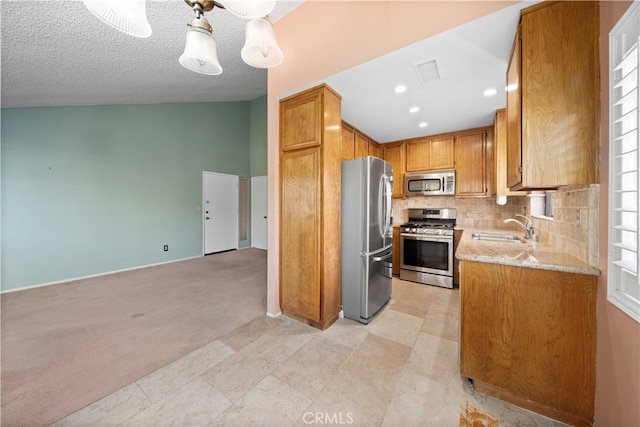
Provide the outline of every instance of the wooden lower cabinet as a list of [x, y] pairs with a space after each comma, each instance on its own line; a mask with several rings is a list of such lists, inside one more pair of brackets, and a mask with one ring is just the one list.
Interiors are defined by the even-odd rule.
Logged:
[[459, 285], [459, 265], [460, 261], [458, 259], [455, 255], [459, 243], [463, 233], [463, 229], [454, 229], [454, 264], [453, 279], [454, 285]]
[[460, 291], [461, 298], [460, 363], [462, 375], [472, 379], [476, 389], [517, 405], [572, 425], [592, 425], [594, 418], [597, 277], [563, 272], [475, 262], [462, 260]]

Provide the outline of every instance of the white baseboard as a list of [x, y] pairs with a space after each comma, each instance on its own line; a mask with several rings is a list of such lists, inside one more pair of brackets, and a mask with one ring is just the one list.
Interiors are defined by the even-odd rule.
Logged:
[[282, 312], [280, 311], [276, 313], [273, 313], [267, 312], [266, 315], [271, 318], [276, 318], [282, 315]]
[[197, 258], [201, 258], [201, 255], [196, 256], [173, 260], [157, 263], [117, 270], [84, 276], [71, 278], [66, 279], [57, 281], [28, 286], [5, 290], [0, 291], [0, 295], [2, 294], [25, 290], [48, 286], [70, 282], [80, 280], [98, 277], [117, 273], [135, 270], [150, 267], [173, 263]]

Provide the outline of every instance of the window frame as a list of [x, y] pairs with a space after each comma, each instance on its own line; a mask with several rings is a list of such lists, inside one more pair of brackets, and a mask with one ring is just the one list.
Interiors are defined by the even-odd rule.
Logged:
[[[620, 118], [625, 116], [629, 113], [618, 114], [616, 110], [616, 102], [626, 97], [618, 97], [614, 92], [618, 83], [624, 79], [615, 80], [616, 67], [623, 63], [619, 50], [621, 45], [628, 40], [623, 40], [629, 31], [633, 34], [633, 24], [637, 29], [640, 24], [640, 1], [635, 0], [622, 17], [609, 33], [609, 187], [608, 214], [608, 248], [607, 300], [640, 324], [640, 301], [630, 293], [626, 291], [623, 282], [623, 277], [635, 275], [636, 284], [640, 289], [640, 282], [638, 273], [640, 240], [640, 230], [638, 226], [638, 204], [640, 200], [640, 139], [640, 131], [639, 127], [640, 119], [640, 33], [636, 41], [635, 55], [637, 55], [635, 88], [636, 94], [635, 117], [635, 141], [633, 137], [626, 139], [626, 144], [630, 139], [632, 147], [635, 142], [635, 171], [636, 176], [635, 189], [635, 195], [636, 201], [635, 212], [627, 209], [623, 211], [631, 216], [635, 215], [635, 248], [627, 249], [622, 249], [615, 245], [619, 239], [614, 240], [615, 232], [625, 223], [623, 219], [617, 220], [618, 216], [623, 217], [622, 210], [615, 211], [615, 191], [624, 189], [624, 179], [617, 183], [616, 176], [624, 174], [626, 170], [621, 159], [626, 156], [616, 153], [616, 139], [621, 139], [622, 135], [632, 134], [634, 130], [617, 132], [616, 124]], [[635, 272], [614, 262], [619, 258], [616, 254], [622, 251], [632, 252], [635, 250]], [[624, 53], [634, 51], [633, 42]], [[616, 166], [615, 161], [619, 159], [620, 167]], [[634, 89], [626, 93], [631, 94]]]

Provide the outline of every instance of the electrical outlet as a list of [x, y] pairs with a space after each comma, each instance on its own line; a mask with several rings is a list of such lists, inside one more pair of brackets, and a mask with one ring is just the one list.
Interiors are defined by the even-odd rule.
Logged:
[[580, 220], [580, 227], [584, 229], [590, 228], [589, 227], [589, 210], [587, 209], [581, 209]]
[[168, 245], [164, 245], [164, 248], [163, 248], [165, 252], [168, 251]]

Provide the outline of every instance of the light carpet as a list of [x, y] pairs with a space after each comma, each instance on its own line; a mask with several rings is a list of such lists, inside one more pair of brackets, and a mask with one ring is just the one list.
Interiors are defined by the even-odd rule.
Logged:
[[266, 252], [258, 249], [244, 249], [168, 264], [5, 294], [1, 298], [1, 358], [2, 426], [46, 426], [139, 379], [218, 338], [250, 320], [266, 314]]

